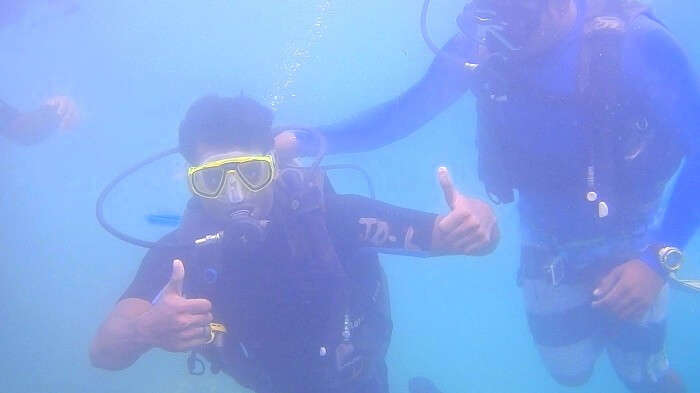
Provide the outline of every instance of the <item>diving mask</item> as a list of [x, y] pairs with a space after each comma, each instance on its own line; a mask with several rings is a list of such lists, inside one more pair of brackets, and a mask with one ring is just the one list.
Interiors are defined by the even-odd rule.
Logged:
[[458, 18], [458, 24], [463, 33], [468, 37], [473, 37], [486, 47], [490, 52], [503, 55], [507, 57], [521, 50], [536, 30], [540, 26], [542, 14], [546, 5], [546, 0], [471, 0], [465, 7], [462, 13]]
[[275, 162], [272, 155], [254, 155], [250, 156], [239, 156], [207, 161], [201, 165], [190, 167], [188, 171], [188, 179], [191, 190], [195, 195], [205, 198], [214, 199], [220, 197], [225, 191], [232, 192], [242, 197], [241, 185], [251, 192], [259, 192], [272, 183], [275, 172]]

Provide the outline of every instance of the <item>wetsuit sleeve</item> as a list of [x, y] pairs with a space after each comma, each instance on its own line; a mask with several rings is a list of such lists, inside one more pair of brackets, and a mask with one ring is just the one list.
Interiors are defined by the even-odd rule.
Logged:
[[[143, 259], [135, 277], [127, 289], [119, 299], [136, 298], [151, 302], [155, 300], [162, 289], [168, 282], [172, 273], [172, 267], [173, 259], [183, 257], [178, 255], [172, 248], [158, 246], [149, 250]], [[166, 236], [160, 243], [167, 243], [172, 237]]]
[[17, 110], [6, 103], [0, 99], [0, 135], [7, 136], [10, 134], [9, 128], [14, 119], [16, 119], [19, 114]]
[[343, 153], [373, 150], [403, 138], [421, 127], [460, 98], [469, 88], [471, 75], [457, 59], [471, 58], [474, 51], [472, 42], [460, 34], [451, 39], [442, 50], [446, 55], [436, 57], [429, 69], [422, 79], [398, 97], [377, 106], [348, 120], [335, 125], [325, 126], [318, 129], [326, 137], [328, 153]]
[[[632, 70], [637, 70], [638, 74], [636, 79], [643, 81], [643, 88], [650, 100], [650, 107], [655, 109], [657, 118], [662, 120], [668, 127], [681, 130], [684, 144], [687, 148], [684, 162], [672, 192], [664, 215], [659, 226], [653, 233], [653, 243], [685, 247], [700, 223], [700, 155], [700, 90], [697, 78], [684, 52], [670, 34], [657, 23], [647, 18], [642, 18], [636, 25], [628, 55], [629, 59], [627, 66]], [[658, 262], [652, 261], [653, 265], [658, 267]]]
[[333, 238], [343, 248], [376, 248], [383, 252], [400, 254], [411, 253], [418, 255], [431, 250], [432, 232], [437, 215], [398, 207], [361, 196], [351, 195], [338, 195], [334, 194], [326, 198], [329, 232]]

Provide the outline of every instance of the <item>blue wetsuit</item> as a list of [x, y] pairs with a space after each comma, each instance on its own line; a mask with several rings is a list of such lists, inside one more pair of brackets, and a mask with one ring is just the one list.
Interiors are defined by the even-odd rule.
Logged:
[[[631, 27], [622, 57], [623, 71], [649, 100], [657, 119], [661, 119], [671, 127], [681, 129], [687, 150], [686, 159], [661, 226], [654, 236], [660, 243], [685, 246], [700, 221], [700, 206], [694, 202], [700, 199], [700, 92], [688, 61], [680, 48], [664, 27], [653, 20], [643, 16], [638, 18]], [[448, 58], [437, 58], [423, 78], [403, 94], [345, 122], [321, 128], [327, 138], [329, 150], [333, 152], [354, 152], [375, 149], [407, 136], [421, 127], [467, 92], [471, 84], [470, 75]], [[537, 133], [512, 133], [533, 157], [545, 156], [552, 167], [567, 169], [572, 163], [584, 161], [576, 133], [562, 133], [561, 127], [582, 114], [573, 108], [556, 112], [535, 102], [529, 102], [511, 113], [513, 124], [536, 124]], [[530, 63], [523, 64], [532, 83], [553, 94], [570, 94], [576, 87], [577, 60], [582, 38], [579, 27], [557, 46]], [[538, 216], [563, 223], [572, 221], [569, 208], [570, 200], [554, 193], [520, 189], [520, 202], [525, 226], [529, 225], [528, 216]], [[468, 39], [459, 36], [452, 39], [443, 50], [468, 59], [473, 49]], [[538, 214], [544, 205], [550, 213]]]
[[[600, 233], [590, 209], [576, 201], [583, 198], [581, 191], [570, 184], [571, 179], [580, 177], [588, 162], [580, 128], [588, 114], [573, 105], [553, 107], [539, 96], [571, 96], [576, 91], [584, 24], [581, 15], [573, 31], [556, 46], [534, 59], [518, 64], [527, 84], [539, 89], [538, 97], [520, 96], [520, 105], [511, 105], [505, 114], [511, 151], [519, 154], [520, 165], [534, 181], [518, 184], [519, 206], [524, 236], [520, 281], [523, 291], [530, 329], [542, 357], [551, 374], [560, 382], [568, 385], [581, 383], [587, 379], [600, 352], [606, 348], [619, 375], [633, 391], [648, 391], [670, 370], [664, 352], [666, 288], [641, 323], [622, 324], [591, 308], [592, 292], [603, 275], [615, 266], [635, 258], [642, 259], [658, 272], [662, 273], [657, 261], [647, 257], [643, 251], [650, 244], [686, 245], [700, 221], [700, 92], [688, 61], [680, 47], [660, 23], [646, 14], [633, 19], [627, 29], [621, 50], [621, 72], [626, 82], [645, 101], [649, 116], [665, 129], [678, 130], [685, 160], [662, 221], [656, 230], [648, 230], [657, 212], [663, 189], [647, 183], [643, 171], [639, 179], [622, 179], [629, 187], [619, 187], [619, 209], [635, 209], [631, 190], [642, 189], [649, 191], [651, 206], [643, 216], [643, 229], [639, 237], [621, 233]], [[460, 98], [473, 84], [472, 76], [449, 57], [438, 56], [422, 79], [403, 94], [343, 123], [322, 127], [331, 152], [365, 151], [380, 147], [409, 135]], [[458, 34], [442, 50], [463, 59], [473, 59], [474, 41]], [[647, 147], [650, 155], [665, 149], [665, 143]]]

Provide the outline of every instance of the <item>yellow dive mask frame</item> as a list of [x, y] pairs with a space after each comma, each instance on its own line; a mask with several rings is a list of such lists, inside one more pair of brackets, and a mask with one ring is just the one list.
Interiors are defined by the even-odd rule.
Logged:
[[191, 191], [199, 197], [213, 199], [222, 194], [227, 176], [236, 176], [247, 189], [253, 192], [259, 192], [273, 182], [276, 168], [274, 157], [269, 155], [244, 156], [227, 158], [208, 162], [198, 166], [188, 167], [188, 180]]

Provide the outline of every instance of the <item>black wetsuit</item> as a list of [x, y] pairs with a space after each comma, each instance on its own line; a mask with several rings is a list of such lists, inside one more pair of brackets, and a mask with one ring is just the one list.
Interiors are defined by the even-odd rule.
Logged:
[[[392, 330], [388, 294], [384, 274], [373, 247], [404, 252], [407, 248], [429, 250], [435, 215], [400, 208], [366, 198], [329, 192], [324, 197], [322, 232], [312, 228], [303, 218], [296, 220], [288, 207], [279, 206], [277, 195], [264, 245], [250, 252], [224, 251], [212, 258], [210, 253], [197, 253], [194, 247], [156, 247], [147, 254], [133, 282], [122, 297], [153, 301], [170, 277], [173, 258], [183, 259], [186, 271], [185, 296], [200, 297], [204, 292], [194, 282], [203, 270], [198, 264], [221, 260], [216, 286], [211, 293], [214, 318], [228, 326], [222, 369], [243, 385], [259, 393], [312, 392], [355, 393], [388, 393], [385, 357]], [[188, 207], [183, 226], [160, 241], [165, 245], [216, 231], [196, 200], [192, 200]], [[339, 362], [337, 354], [347, 348], [350, 343], [355, 351]], [[352, 327], [350, 339], [343, 339], [344, 328], [349, 321]], [[340, 271], [331, 263], [334, 259], [321, 254], [334, 254], [341, 267]], [[326, 237], [331, 243], [318, 246]]]

